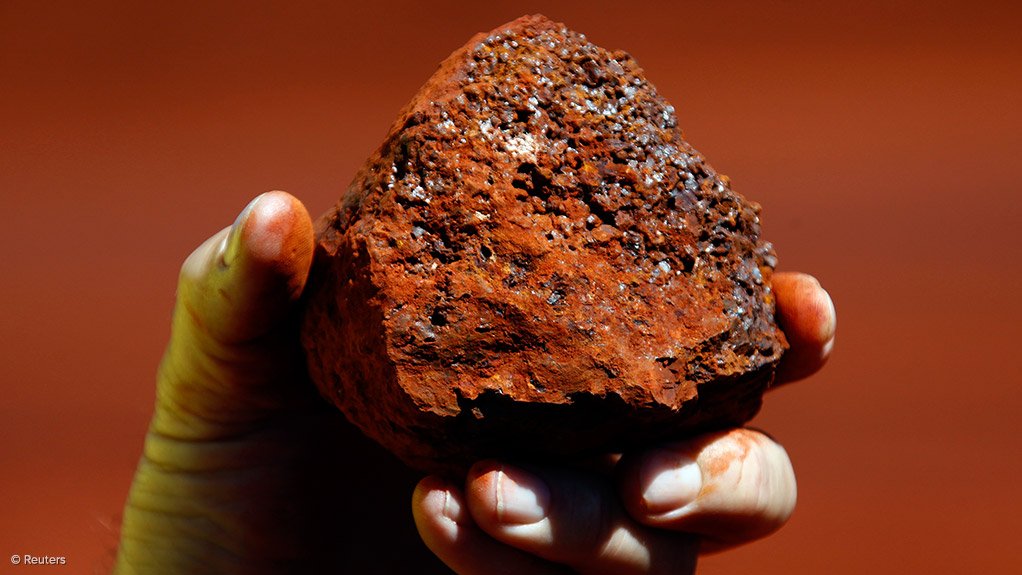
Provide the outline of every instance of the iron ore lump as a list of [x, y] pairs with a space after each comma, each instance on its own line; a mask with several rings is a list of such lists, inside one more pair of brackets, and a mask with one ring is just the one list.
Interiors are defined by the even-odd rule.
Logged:
[[302, 331], [311, 375], [321, 391], [356, 425], [415, 469], [455, 474], [483, 456], [549, 458], [600, 453], [747, 421], [756, 413], [787, 343], [774, 320], [774, 299], [769, 283], [776, 259], [770, 244], [760, 240], [759, 206], [743, 198], [682, 138], [673, 107], [660, 96], [628, 53], [593, 46], [585, 37], [541, 16], [526, 16], [474, 39], [451, 55], [400, 114], [380, 148], [364, 164], [338, 205], [321, 218]]

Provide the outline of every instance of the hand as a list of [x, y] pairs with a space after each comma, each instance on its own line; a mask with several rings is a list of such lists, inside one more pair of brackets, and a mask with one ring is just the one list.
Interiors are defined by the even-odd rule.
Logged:
[[294, 311], [310, 267], [313, 245], [312, 223], [301, 202], [282, 192], [269, 192], [252, 201], [232, 226], [216, 234], [192, 253], [181, 269], [171, 337], [158, 372], [156, 408], [124, 512], [115, 573], [167, 573], [448, 573], [422, 544], [409, 517], [408, 498], [418, 477], [348, 424], [339, 411], [323, 402], [306, 375]]
[[[267, 193], [254, 200], [233, 224], [200, 246], [182, 266], [170, 342], [158, 373], [157, 402], [141, 460], [126, 504], [116, 573], [289, 573], [341, 569], [362, 573], [443, 572], [442, 566], [428, 555], [407, 519], [406, 499], [416, 479], [392, 457], [362, 436], [320, 398], [305, 375], [294, 312], [310, 266], [313, 242], [311, 222], [301, 202], [282, 192]], [[634, 522], [634, 532], [613, 528], [605, 570], [631, 562], [642, 545], [648, 546], [650, 573], [660, 567], [659, 541], [673, 540], [680, 531], [710, 537], [717, 532], [702, 526], [738, 521], [750, 511], [729, 483], [734, 471], [724, 464], [720, 476], [706, 476], [693, 510], [644, 517], [642, 499], [627, 494], [650, 490], [645, 478], [659, 470], [673, 476], [679, 459], [626, 455], [619, 464], [624, 512], [616, 504], [615, 485], [597, 475], [574, 478], [570, 471], [536, 470], [548, 488], [548, 499], [537, 498], [552, 540], [543, 540], [542, 528], [505, 529], [509, 508], [487, 520], [486, 509], [494, 509], [496, 488], [510, 485], [508, 477], [529, 488], [526, 472], [488, 461], [475, 467], [464, 491], [427, 477], [415, 492], [415, 515], [420, 531], [434, 552], [462, 573], [493, 573], [499, 564], [514, 572], [548, 572], [557, 562], [596, 572], [568, 555], [583, 552], [580, 537], [564, 539], [565, 528], [586, 516], [561, 517], [575, 500], [577, 511]], [[826, 350], [813, 348], [828, 312], [813, 309], [821, 288], [802, 289], [805, 276], [792, 276], [792, 287], [776, 282], [783, 327], [807, 333], [808, 342], [794, 338], [789, 358], [804, 357], [793, 376], [810, 374], [825, 360]], [[731, 462], [743, 465], [774, 445], [756, 434], [732, 441], [737, 451], [728, 456], [725, 436], [713, 441], [703, 438], [663, 451], [694, 455], [700, 470]], [[687, 560], [694, 557], [694, 537], [682, 536]], [[778, 456], [768, 455], [761, 468], [776, 473]], [[751, 532], [719, 543], [723, 546], [755, 537]], [[641, 510], [626, 505], [628, 501], [639, 502]]]
[[[416, 524], [428, 547], [461, 575], [512, 573], [549, 574], [559, 573], [606, 574], [692, 574], [698, 554], [722, 550], [766, 536], [782, 526], [794, 509], [796, 490], [794, 473], [785, 450], [765, 434], [751, 429], [733, 429], [654, 447], [646, 451], [626, 455], [603, 472], [516, 466], [495, 461], [481, 462], [472, 468], [463, 488], [433, 476], [420, 481], [413, 499]], [[833, 348], [836, 316], [830, 297], [811, 275], [778, 272], [774, 277], [778, 320], [791, 345], [779, 368], [777, 385], [801, 379], [821, 369]]]

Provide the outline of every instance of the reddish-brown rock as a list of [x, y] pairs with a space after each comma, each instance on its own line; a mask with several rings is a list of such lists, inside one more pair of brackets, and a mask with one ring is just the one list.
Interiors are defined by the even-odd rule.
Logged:
[[412, 466], [426, 471], [458, 471], [475, 459], [488, 456], [551, 457], [597, 453], [748, 420], [755, 414], [786, 344], [773, 319], [774, 301], [769, 283], [775, 259], [770, 245], [759, 239], [758, 205], [745, 200], [682, 139], [673, 108], [659, 96], [630, 55], [598, 48], [579, 34], [539, 16], [531, 15], [479, 36], [451, 55], [402, 112], [379, 149], [367, 161], [336, 208], [322, 218], [303, 331], [311, 375], [321, 389], [357, 426]]

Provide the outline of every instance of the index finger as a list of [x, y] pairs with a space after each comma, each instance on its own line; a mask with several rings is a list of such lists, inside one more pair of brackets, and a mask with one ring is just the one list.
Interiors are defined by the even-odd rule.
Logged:
[[807, 274], [795, 272], [778, 272], [773, 277], [773, 288], [776, 298], [776, 318], [790, 345], [779, 366], [775, 385], [796, 381], [810, 376], [823, 367], [831, 353], [835, 341], [836, 314], [834, 305], [829, 295], [816, 278]]

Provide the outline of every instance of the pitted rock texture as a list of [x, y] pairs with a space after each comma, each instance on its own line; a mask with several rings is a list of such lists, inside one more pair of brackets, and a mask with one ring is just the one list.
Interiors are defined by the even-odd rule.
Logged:
[[477, 458], [493, 456], [541, 458], [592, 454], [747, 421], [755, 414], [787, 343], [773, 320], [774, 300], [769, 284], [775, 260], [771, 245], [760, 240], [759, 206], [742, 198], [681, 136], [673, 107], [659, 96], [630, 55], [597, 47], [578, 34], [541, 16], [528, 16], [476, 37], [452, 54], [401, 113], [380, 148], [365, 163], [339, 204], [321, 220], [302, 333], [312, 376], [321, 390], [361, 429], [418, 470], [457, 473]]

